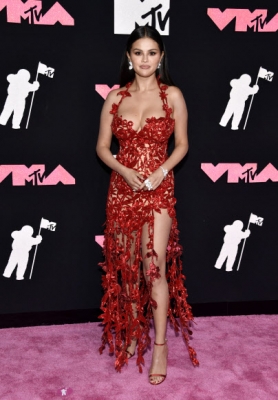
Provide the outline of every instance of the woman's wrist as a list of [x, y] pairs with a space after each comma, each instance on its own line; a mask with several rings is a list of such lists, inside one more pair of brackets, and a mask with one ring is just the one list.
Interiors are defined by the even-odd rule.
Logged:
[[168, 173], [168, 170], [162, 166], [160, 166], [161, 169], [163, 173], [164, 179], [165, 179]]
[[128, 168], [119, 162], [119, 164], [120, 164], [116, 170], [116, 171], [119, 175], [123, 176], [124, 174], [127, 169]]

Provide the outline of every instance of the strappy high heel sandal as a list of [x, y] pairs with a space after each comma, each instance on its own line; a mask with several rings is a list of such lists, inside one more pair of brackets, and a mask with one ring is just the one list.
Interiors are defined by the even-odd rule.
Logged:
[[[161, 384], [161, 383], [165, 381], [167, 374], [163, 375], [165, 374], [156, 374], [153, 373], [149, 374], [149, 380], [150, 384], [155, 385]], [[164, 378], [162, 380], [158, 382], [154, 381], [150, 381], [152, 380], [150, 379], [154, 377], [160, 377]], [[158, 346], [162, 346], [167, 345], [167, 339], [164, 340], [166, 341], [162, 344], [159, 344], [155, 342], [154, 341], [154, 345]], [[167, 355], [166, 358], [167, 360], [168, 353], [167, 351]]]
[[133, 354], [127, 350], [125, 350], [126, 354], [127, 354], [127, 358], [129, 359], [133, 357], [135, 354], [135, 350]]
[[136, 342], [135, 348], [133, 353], [132, 353], [128, 350], [126, 349], [125, 351], [127, 355], [128, 360], [129, 359], [132, 358], [135, 354], [136, 351], [137, 339]]

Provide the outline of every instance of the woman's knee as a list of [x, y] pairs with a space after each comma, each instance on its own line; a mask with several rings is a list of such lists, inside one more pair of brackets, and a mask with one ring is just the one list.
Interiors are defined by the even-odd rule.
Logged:
[[167, 282], [165, 274], [161, 274], [163, 275], [160, 275], [160, 277], [154, 279], [152, 283], [153, 288], [158, 288], [163, 285], [167, 284]]
[[[166, 278], [165, 263], [162, 265], [157, 264], [159, 263], [154, 262], [154, 263], [158, 269], [158, 277], [153, 280], [153, 285], [159, 286], [164, 283], [166, 282]], [[149, 279], [149, 275], [148, 272], [150, 269], [150, 264], [148, 263], [143, 263], [143, 271], [145, 279], [147, 280]]]
[[144, 271], [147, 271], [150, 267], [151, 263], [153, 263], [161, 270], [165, 269], [166, 263], [166, 255], [158, 255], [157, 259], [155, 256], [153, 259], [149, 258], [143, 256], [143, 267]]

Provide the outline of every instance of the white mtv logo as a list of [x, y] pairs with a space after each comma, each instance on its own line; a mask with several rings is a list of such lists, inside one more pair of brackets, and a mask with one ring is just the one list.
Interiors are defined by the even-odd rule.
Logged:
[[169, 16], [170, 0], [114, 0], [114, 34], [130, 34], [135, 29], [137, 25], [140, 26], [148, 25], [152, 26], [158, 30], [161, 35], [169, 35]]

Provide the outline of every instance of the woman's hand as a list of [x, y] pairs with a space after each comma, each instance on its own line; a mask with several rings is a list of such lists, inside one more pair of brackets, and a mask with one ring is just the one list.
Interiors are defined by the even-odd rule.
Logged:
[[[151, 184], [152, 189], [150, 189], [150, 190], [154, 190], [160, 185], [164, 178], [164, 176], [163, 172], [161, 168], [159, 168], [147, 177], [148, 180]], [[145, 183], [145, 180], [141, 185], [139, 189], [148, 190], [149, 190], [148, 188]]]
[[122, 176], [133, 191], [137, 191], [138, 190], [142, 187], [142, 183], [144, 179], [144, 177], [138, 172], [132, 169], [126, 167], [123, 173], [121, 174]]

